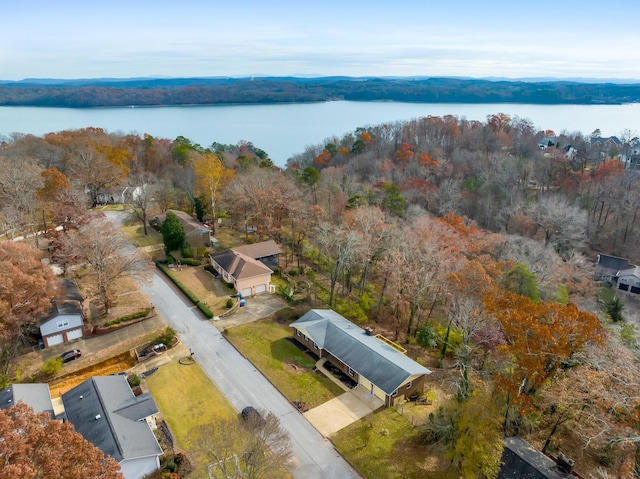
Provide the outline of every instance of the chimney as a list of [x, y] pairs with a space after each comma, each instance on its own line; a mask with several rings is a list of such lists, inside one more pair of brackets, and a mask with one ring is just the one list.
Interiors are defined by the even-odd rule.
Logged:
[[559, 471], [564, 474], [571, 475], [573, 468], [575, 463], [573, 459], [567, 457], [562, 453], [560, 453], [556, 461]]

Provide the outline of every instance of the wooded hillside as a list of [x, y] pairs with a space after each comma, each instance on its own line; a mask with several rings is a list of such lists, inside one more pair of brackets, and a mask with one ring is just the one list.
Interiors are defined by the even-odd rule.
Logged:
[[[416, 440], [441, 452], [442, 471], [452, 471], [458, 477], [495, 477], [504, 436], [521, 435], [545, 452], [571, 451], [585, 477], [636, 477], [640, 463], [638, 427], [640, 372], [637, 361], [636, 312], [630, 305], [621, 311], [610, 289], [594, 280], [593, 256], [599, 251], [639, 261], [640, 177], [635, 169], [638, 143], [633, 133], [623, 131], [617, 143], [566, 132], [536, 131], [527, 120], [496, 114], [479, 123], [447, 115], [373, 126], [322, 141], [291, 159], [285, 171], [275, 168], [267, 153], [251, 143], [198, 145], [183, 137], [173, 139], [107, 133], [94, 128], [35, 136], [15, 135], [0, 148], [0, 233], [8, 237], [47, 228], [54, 244], [66, 244], [87, 219], [87, 209], [114, 198], [129, 203], [141, 219], [171, 208], [183, 210], [210, 224], [246, 232], [248, 240], [275, 239], [284, 251], [280, 259], [281, 295], [304, 304], [332, 308], [352, 320], [384, 330], [394, 340], [404, 343], [441, 375], [454, 371], [448, 388], [452, 399], [432, 416]], [[138, 190], [136, 197], [120, 198], [125, 187]], [[64, 232], [51, 231], [51, 224], [64, 225]]]
[[26, 80], [19, 82], [0, 82], [0, 106], [49, 106], [72, 107], [125, 106], [252, 103], [310, 102], [340, 100], [365, 101], [391, 101], [437, 103], [518, 103], [541, 104], [616, 104], [640, 101], [640, 84], [595, 84], [561, 81], [539, 82], [506, 81], [442, 78], [360, 78], [338, 77], [316, 78], [259, 77], [255, 78], [219, 78], [91, 80]]

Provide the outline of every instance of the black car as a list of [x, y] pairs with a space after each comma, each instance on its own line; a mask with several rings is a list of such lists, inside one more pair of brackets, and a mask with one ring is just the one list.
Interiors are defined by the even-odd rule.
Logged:
[[247, 406], [241, 411], [241, 415], [242, 419], [250, 423], [257, 425], [263, 425], [265, 421], [264, 420], [259, 412], [255, 408], [251, 406]]
[[78, 349], [73, 349], [75, 350], [68, 351], [61, 354], [60, 356], [64, 364], [65, 363], [74, 360], [82, 356], [82, 352]]

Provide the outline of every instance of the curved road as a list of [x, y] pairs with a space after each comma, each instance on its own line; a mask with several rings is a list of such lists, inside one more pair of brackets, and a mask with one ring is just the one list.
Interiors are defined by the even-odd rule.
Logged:
[[192, 351], [199, 364], [236, 409], [240, 411], [244, 406], [251, 405], [271, 412], [278, 417], [283, 427], [290, 434], [294, 458], [294, 466], [291, 471], [296, 479], [343, 479], [361, 477], [337, 452], [329, 441], [324, 438], [253, 365], [238, 352], [209, 321], [202, 320], [156, 271], [152, 283], [142, 285], [142, 291], [152, 298], [153, 304], [165, 322], [179, 333], [182, 343]]

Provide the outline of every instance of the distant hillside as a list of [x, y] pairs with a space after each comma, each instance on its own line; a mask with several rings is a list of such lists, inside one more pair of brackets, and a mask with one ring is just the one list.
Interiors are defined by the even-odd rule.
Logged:
[[36, 79], [17, 82], [0, 82], [0, 106], [46, 106], [65, 107], [136, 106], [204, 104], [310, 102], [337, 100], [366, 101], [393, 101], [431, 103], [513, 103], [546, 104], [619, 104], [640, 101], [640, 84], [588, 83], [561, 81], [538, 82], [522, 81], [499, 81], [447, 78], [365, 78], [331, 77], [318, 78], [263, 77], [253, 78], [104, 79], [70, 80]]

